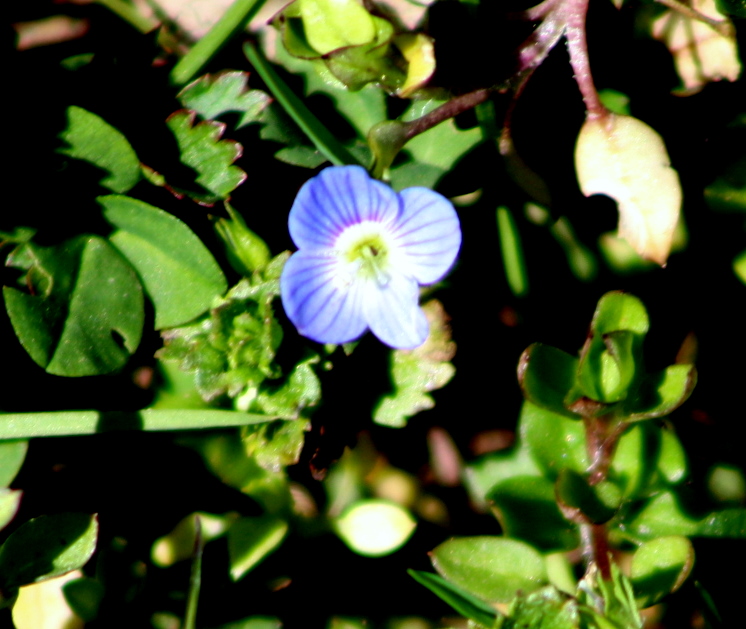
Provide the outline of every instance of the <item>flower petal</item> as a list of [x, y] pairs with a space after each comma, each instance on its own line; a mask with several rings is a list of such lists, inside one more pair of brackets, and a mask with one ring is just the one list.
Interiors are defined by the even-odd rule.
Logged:
[[289, 218], [290, 234], [298, 249], [331, 249], [340, 233], [347, 227], [365, 221], [388, 223], [396, 219], [400, 210], [400, 201], [392, 189], [381, 182], [371, 179], [367, 172], [360, 166], [327, 167], [302, 186], [290, 211]]
[[411, 274], [421, 284], [430, 284], [440, 280], [454, 263], [461, 244], [461, 232], [458, 217], [451, 203], [443, 196], [427, 188], [415, 187], [403, 190], [400, 194], [403, 204], [403, 213], [393, 227], [394, 239], [403, 256], [406, 257], [409, 267], [406, 272]]
[[361, 282], [346, 283], [340, 275], [339, 260], [333, 256], [299, 250], [286, 263], [280, 280], [281, 298], [286, 314], [302, 335], [321, 343], [344, 343], [354, 340], [363, 334], [367, 327], [363, 311], [363, 294]]
[[364, 313], [371, 331], [382, 341], [393, 348], [402, 349], [410, 349], [420, 346], [426, 339], [429, 333], [429, 325], [424, 313], [418, 304], [419, 296], [417, 282], [412, 278], [400, 273], [393, 273], [385, 287], [381, 287], [375, 280], [367, 280], [365, 288], [365, 298]]

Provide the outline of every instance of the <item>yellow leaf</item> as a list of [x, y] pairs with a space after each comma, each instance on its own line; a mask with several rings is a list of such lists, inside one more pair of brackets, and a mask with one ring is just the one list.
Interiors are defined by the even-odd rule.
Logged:
[[680, 211], [682, 192], [677, 172], [672, 168], [663, 140], [654, 129], [632, 117], [609, 113], [601, 117], [587, 119], [578, 136], [575, 152], [575, 165], [580, 188], [585, 196], [604, 194], [616, 200], [620, 214], [618, 233], [643, 257], [664, 266], [670, 252], [673, 235]]
[[418, 89], [424, 86], [434, 73], [436, 65], [433, 40], [426, 35], [419, 33], [405, 33], [395, 37], [394, 42], [408, 63], [406, 80], [398, 92], [398, 97], [407, 98]]
[[80, 578], [83, 574], [77, 570], [55, 578], [21, 587], [12, 611], [13, 622], [16, 629], [81, 629], [84, 625], [83, 620], [73, 612], [65, 599], [62, 588], [67, 582]]
[[[727, 37], [714, 30], [711, 26], [674, 11], [667, 11], [653, 23], [652, 30], [653, 36], [664, 43], [669, 49], [674, 59], [675, 67], [687, 91], [696, 91], [708, 82], [724, 79], [732, 82], [738, 79], [741, 69], [735, 37]], [[691, 6], [707, 16], [719, 20], [724, 18], [717, 10], [714, 0], [693, 0]]]

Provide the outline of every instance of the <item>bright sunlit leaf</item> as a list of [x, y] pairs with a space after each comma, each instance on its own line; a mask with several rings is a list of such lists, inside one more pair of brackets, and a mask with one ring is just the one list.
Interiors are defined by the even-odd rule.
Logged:
[[575, 165], [580, 188], [585, 195], [604, 194], [616, 200], [619, 208], [619, 235], [627, 240], [640, 255], [663, 266], [667, 261], [681, 204], [682, 194], [677, 172], [672, 168], [664, 143], [656, 131], [636, 118], [610, 113], [601, 117], [587, 119], [579, 134], [575, 150]]
[[416, 522], [408, 510], [401, 506], [384, 500], [361, 500], [354, 503], [343, 512], [335, 523], [336, 531], [349, 548], [360, 555], [375, 557], [387, 555], [395, 551], [407, 541], [416, 528]]

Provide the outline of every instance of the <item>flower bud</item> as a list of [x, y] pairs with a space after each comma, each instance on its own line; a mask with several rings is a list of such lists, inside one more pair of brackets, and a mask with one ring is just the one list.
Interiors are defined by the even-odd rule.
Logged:
[[229, 219], [222, 218], [217, 220], [215, 224], [215, 229], [218, 235], [225, 245], [227, 258], [234, 269], [243, 276], [250, 276], [253, 272], [262, 270], [267, 264], [271, 256], [269, 248], [263, 240], [248, 228], [240, 215], [226, 202], [225, 206], [229, 214]]

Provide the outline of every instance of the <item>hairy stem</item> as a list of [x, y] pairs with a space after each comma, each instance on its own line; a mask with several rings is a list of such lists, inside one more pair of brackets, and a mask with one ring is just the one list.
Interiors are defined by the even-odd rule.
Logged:
[[718, 20], [702, 13], [696, 9], [678, 0], [657, 0], [655, 1], [685, 16], [702, 22], [710, 26], [722, 36], [733, 38], [736, 34], [734, 24], [728, 19]]
[[419, 134], [424, 132], [446, 120], [475, 107], [477, 105], [486, 102], [490, 95], [492, 90], [484, 88], [456, 97], [447, 102], [430, 112], [415, 120], [405, 123], [404, 139], [407, 141]]
[[574, 77], [582, 95], [589, 119], [599, 118], [608, 114], [607, 110], [602, 104], [595, 87], [591, 73], [588, 54], [585, 24], [589, 0], [565, 0], [561, 8], [566, 22], [566, 28], [565, 33], [571, 65], [574, 71]]

